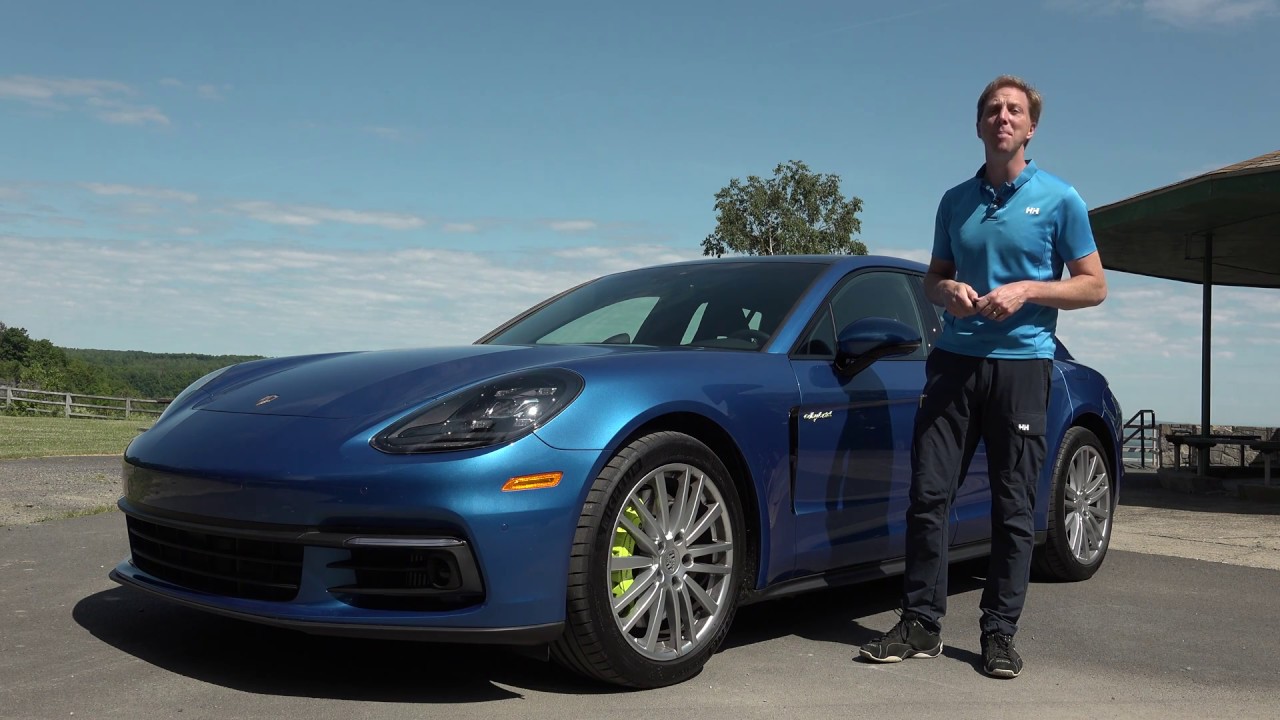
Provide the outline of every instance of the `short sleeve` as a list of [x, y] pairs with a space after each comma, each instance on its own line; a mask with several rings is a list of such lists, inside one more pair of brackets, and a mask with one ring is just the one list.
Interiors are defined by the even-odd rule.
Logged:
[[1061, 205], [1058, 232], [1055, 244], [1056, 252], [1064, 262], [1070, 262], [1086, 256], [1096, 251], [1097, 247], [1092, 232], [1086, 203], [1074, 188], [1068, 188]]
[[950, 222], [945, 195], [938, 208], [935, 220], [935, 234], [932, 251], [933, 258], [955, 263], [952, 247], [950, 233]]

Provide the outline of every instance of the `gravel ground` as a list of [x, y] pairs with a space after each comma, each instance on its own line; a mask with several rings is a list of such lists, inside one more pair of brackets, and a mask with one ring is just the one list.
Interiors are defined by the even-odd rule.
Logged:
[[121, 457], [117, 455], [102, 456], [82, 456], [0, 460], [0, 525], [24, 525], [107, 507], [113, 511], [121, 493]]

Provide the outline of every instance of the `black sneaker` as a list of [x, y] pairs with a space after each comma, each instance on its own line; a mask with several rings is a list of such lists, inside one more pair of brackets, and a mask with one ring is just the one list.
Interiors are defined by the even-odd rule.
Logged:
[[985, 672], [992, 677], [1005, 678], [1014, 678], [1019, 675], [1023, 667], [1023, 661], [1015, 648], [1012, 636], [1006, 635], [994, 631], [983, 634], [981, 640], [982, 653]]
[[925, 628], [914, 613], [906, 612], [889, 632], [877, 639], [861, 647], [860, 655], [868, 660], [885, 663], [900, 662], [905, 659], [914, 657], [935, 658], [941, 653], [942, 645], [939, 634]]

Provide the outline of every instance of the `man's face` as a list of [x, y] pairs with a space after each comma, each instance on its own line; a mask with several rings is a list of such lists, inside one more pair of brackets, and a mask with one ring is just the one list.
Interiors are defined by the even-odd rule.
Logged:
[[983, 109], [983, 114], [977, 125], [978, 135], [988, 151], [1000, 154], [1012, 154], [1025, 145], [1034, 134], [1035, 126], [1031, 119], [1028, 98], [1022, 90], [1011, 86], [997, 89], [988, 99]]

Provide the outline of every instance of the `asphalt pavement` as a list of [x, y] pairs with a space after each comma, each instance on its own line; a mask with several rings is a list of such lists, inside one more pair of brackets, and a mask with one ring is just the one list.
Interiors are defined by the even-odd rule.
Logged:
[[171, 605], [114, 584], [105, 575], [128, 551], [119, 512], [0, 529], [0, 718], [271, 718], [278, 720], [341, 718], [620, 718], [664, 716], [710, 718], [836, 717], [991, 718], [1274, 718], [1280, 715], [1279, 663], [1272, 654], [1280, 639], [1280, 572], [1264, 566], [1276, 555], [1280, 521], [1275, 508], [1139, 488], [1122, 495], [1112, 550], [1098, 574], [1087, 583], [1034, 583], [1017, 642], [1028, 664], [1017, 680], [990, 680], [980, 670], [977, 625], [981, 565], [954, 567], [943, 657], [882, 666], [852, 660], [858, 646], [893, 624], [898, 584], [890, 579], [742, 609], [724, 647], [700, 675], [676, 687], [631, 693], [579, 679], [555, 666], [498, 649], [315, 637], [216, 617]]

